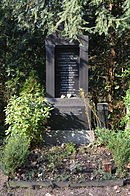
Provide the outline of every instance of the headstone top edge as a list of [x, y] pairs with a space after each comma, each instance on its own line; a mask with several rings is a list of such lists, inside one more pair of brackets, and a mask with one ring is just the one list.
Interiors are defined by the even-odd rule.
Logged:
[[45, 41], [45, 45], [47, 46], [48, 45], [54, 45], [52, 46], [61, 45], [68, 45], [72, 46], [74, 45], [78, 45], [82, 46], [83, 45], [87, 45], [88, 43], [88, 36], [86, 35], [81, 35], [79, 38], [80, 41], [81, 39], [81, 43], [80, 45], [79, 41], [75, 40], [71, 41], [70, 40], [69, 38], [63, 37], [58, 33], [56, 34], [52, 34], [47, 37]]

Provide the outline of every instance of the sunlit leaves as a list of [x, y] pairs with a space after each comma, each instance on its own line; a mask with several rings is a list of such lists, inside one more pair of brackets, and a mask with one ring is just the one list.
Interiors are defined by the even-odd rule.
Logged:
[[84, 26], [86, 22], [82, 17], [82, 8], [81, 4], [79, 0], [73, 0], [67, 1], [69, 0], [64, 0], [63, 3], [63, 11], [59, 12], [58, 15], [59, 19], [54, 29], [54, 30], [58, 29], [59, 26], [62, 25], [64, 26], [63, 34], [66, 36], [70, 37], [71, 39], [73, 38], [77, 39], [77, 36], [83, 31], [84, 27]]
[[[86, 1], [80, 0], [47, 0], [49, 1], [43, 0], [26, 0], [28, 1], [22, 0], [3, 0], [3, 6], [11, 9], [14, 18], [18, 21], [20, 28], [32, 29], [30, 30], [34, 31], [37, 27], [38, 28], [42, 29], [43, 33], [46, 31], [50, 34], [56, 31], [62, 30], [63, 35], [71, 38], [77, 39], [79, 34], [83, 33], [85, 31], [102, 34], [109, 35], [110, 28], [113, 28], [116, 33], [120, 33], [129, 27], [129, 13], [130, 4], [129, 0], [125, 0], [119, 1], [120, 0], [113, 1], [105, 0], [107, 1], [101, 0], [91, 0], [93, 1], [85, 0]], [[89, 21], [88, 17], [84, 19], [84, 15], [93, 11], [96, 7], [96, 11], [93, 17], [93, 28], [89, 29], [87, 25]], [[115, 10], [120, 10], [117, 14]], [[87, 9], [85, 8], [87, 5]]]

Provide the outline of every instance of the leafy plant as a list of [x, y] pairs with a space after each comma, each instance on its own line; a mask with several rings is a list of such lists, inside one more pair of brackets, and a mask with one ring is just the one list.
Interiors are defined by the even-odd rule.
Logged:
[[76, 155], [76, 151], [75, 144], [73, 143], [67, 143], [65, 146], [65, 156], [73, 155], [74, 157]]
[[123, 132], [119, 131], [119, 132], [112, 135], [110, 135], [109, 141], [107, 146], [108, 146], [109, 149], [113, 156], [115, 162], [118, 168], [118, 171], [116, 172], [119, 172], [122, 178], [125, 174], [125, 169], [126, 163], [127, 165], [130, 160], [130, 137], [125, 133], [127, 132]]
[[23, 87], [23, 91], [21, 92], [19, 97], [17, 96], [12, 96], [10, 99], [5, 111], [6, 111], [6, 124], [9, 125], [8, 130], [6, 130], [6, 134], [10, 137], [10, 136], [19, 134], [20, 135], [26, 134], [30, 139], [31, 141], [35, 141], [39, 142], [43, 134], [43, 130], [44, 130], [48, 119], [50, 115], [50, 112], [51, 108], [42, 94], [42, 90], [40, 90], [40, 86], [37, 83], [35, 79], [32, 79], [32, 75], [25, 83]]
[[128, 130], [115, 132], [115, 131], [112, 130], [112, 131], [105, 129], [101, 129], [97, 128], [95, 133], [96, 133], [98, 144], [102, 145], [106, 145], [112, 154], [113, 157], [118, 169], [117, 172], [119, 172], [121, 177], [123, 177], [125, 174], [125, 168], [126, 164], [128, 164], [130, 160], [130, 134]]
[[126, 129], [129, 129], [130, 127], [130, 88], [129, 88], [126, 93], [126, 97], [125, 95], [124, 100], [126, 108], [126, 114], [124, 118], [123, 118], [121, 122], [122, 124], [126, 124]]
[[102, 128], [96, 128], [95, 130], [95, 134], [97, 139], [97, 143], [100, 145], [107, 145], [109, 141], [110, 135], [112, 134], [110, 130], [104, 128], [100, 129]]
[[43, 150], [43, 155], [42, 153], [43, 159], [44, 157], [47, 162], [47, 166], [48, 170], [52, 172], [53, 173], [56, 169], [61, 167], [63, 163], [62, 162], [65, 156], [64, 152], [63, 152], [61, 147], [56, 146], [52, 148], [51, 151], [45, 152]]
[[44, 90], [40, 83], [36, 73], [35, 71], [31, 71], [31, 73], [29, 75], [28, 79], [26, 79], [26, 81], [24, 83], [22, 88], [21, 89], [20, 95], [30, 94], [35, 95], [36, 93], [39, 97], [40, 96], [44, 97]]
[[67, 157], [72, 157], [73, 159], [73, 157], [76, 153], [76, 151], [75, 144], [71, 143], [68, 143], [63, 146], [65, 147], [58, 146], [54, 146], [51, 150], [46, 152], [44, 150], [42, 154], [43, 158], [46, 158], [44, 159], [48, 162], [47, 163], [48, 170], [54, 172], [54, 170], [55, 170], [60, 167], [62, 167], [64, 163], [63, 160], [69, 158]]
[[1, 163], [4, 173], [10, 176], [14, 175], [15, 171], [22, 165], [27, 157], [29, 152], [30, 140], [24, 135], [23, 134], [21, 138], [21, 135], [17, 134], [17, 135], [10, 137], [5, 145], [3, 150]]

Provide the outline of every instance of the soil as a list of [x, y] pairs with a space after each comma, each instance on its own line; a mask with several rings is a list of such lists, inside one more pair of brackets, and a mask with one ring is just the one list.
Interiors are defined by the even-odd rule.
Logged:
[[[24, 166], [19, 168], [12, 179], [13, 180], [18, 181], [22, 180], [27, 181], [50, 181], [76, 183], [82, 183], [86, 181], [90, 181], [95, 180], [99, 181], [101, 180], [118, 179], [120, 176], [116, 174], [117, 170], [116, 165], [111, 154], [110, 153], [107, 148], [103, 147], [91, 146], [75, 146], [72, 144], [66, 146], [66, 144], [62, 144], [61, 146], [57, 146], [41, 148], [37, 148], [33, 149], [28, 158]], [[57, 188], [59, 189], [53, 187], [49, 188], [29, 189], [22, 188], [12, 189], [7, 186], [8, 177], [2, 174], [2, 172], [0, 169], [0, 196], [33, 196], [72, 196], [70, 195], [79, 196], [77, 195], [84, 196], [107, 196], [105, 195], [114, 196], [118, 195], [121, 196], [126, 196], [130, 195], [130, 186], [125, 186], [121, 187], [116, 185], [117, 186], [96, 187], [76, 188], [70, 189], [72, 188]], [[128, 179], [130, 176], [129, 172], [127, 172]]]
[[[115, 163], [111, 154], [106, 147], [88, 146], [81, 146], [77, 147], [72, 144], [64, 145], [59, 146], [47, 147], [40, 149], [41, 148], [36, 148], [31, 152], [29, 157], [24, 166], [18, 169], [15, 175], [12, 179], [15, 180], [24, 180], [29, 181], [27, 180], [40, 181], [46, 181], [67, 182], [82, 183], [89, 180], [103, 180], [116, 179], [120, 177], [117, 173], [117, 168]], [[127, 171], [127, 177], [130, 175]]]

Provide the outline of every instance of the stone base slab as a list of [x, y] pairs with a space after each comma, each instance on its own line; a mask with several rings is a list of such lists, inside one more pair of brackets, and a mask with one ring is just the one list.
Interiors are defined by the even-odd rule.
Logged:
[[56, 145], [64, 143], [72, 142], [79, 145], [82, 144], [88, 144], [94, 141], [94, 132], [89, 130], [47, 130], [44, 139], [45, 139], [45, 143], [49, 145], [51, 144]]

